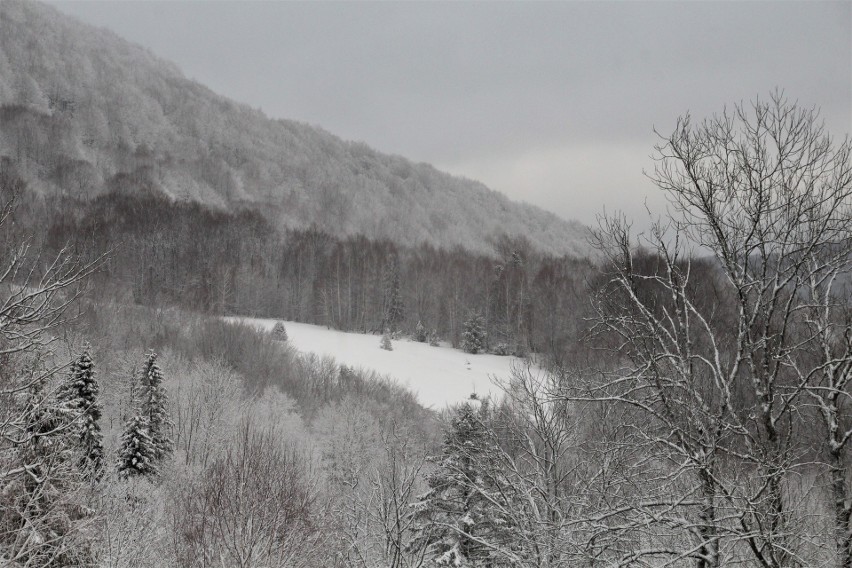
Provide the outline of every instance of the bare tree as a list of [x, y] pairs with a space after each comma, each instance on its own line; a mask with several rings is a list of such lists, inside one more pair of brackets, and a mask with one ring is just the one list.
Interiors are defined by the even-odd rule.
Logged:
[[192, 483], [178, 498], [178, 503], [174, 510], [175, 544], [176, 555], [181, 566], [236, 566], [247, 568], [254, 566], [308, 566], [325, 565], [324, 544], [328, 537], [318, 523], [316, 482], [308, 468], [308, 460], [296, 448], [286, 448], [269, 432], [260, 431], [247, 421], [242, 425], [236, 438], [220, 458], [213, 462], [198, 482]]
[[529, 364], [515, 366], [508, 380], [494, 380], [504, 393], [503, 401], [497, 408], [494, 422], [490, 427], [501, 444], [497, 448], [501, 473], [507, 480], [497, 486], [509, 488], [518, 495], [511, 499], [492, 499], [493, 506], [503, 508], [506, 515], [512, 515], [514, 525], [524, 528], [518, 534], [519, 546], [527, 552], [523, 556], [525, 565], [552, 568], [569, 565], [577, 560], [576, 539], [572, 538], [580, 529], [582, 515], [578, 507], [580, 499], [578, 488], [578, 415], [574, 405], [563, 396], [563, 377], [558, 374], [534, 368]]
[[425, 452], [411, 443], [406, 434], [399, 432], [396, 424], [392, 423], [378, 433], [384, 448], [384, 454], [377, 459], [359, 476], [352, 476], [347, 483], [347, 494], [339, 510], [342, 520], [340, 530], [347, 551], [345, 557], [347, 565], [362, 568], [381, 566], [389, 568], [417, 568], [424, 563], [423, 551], [411, 551], [409, 545], [413, 537], [414, 520], [408, 509], [422, 483], [421, 473], [425, 460]]
[[[642, 243], [651, 248], [651, 262], [642, 267], [624, 219], [604, 218], [595, 240], [608, 261], [610, 279], [596, 300], [598, 329], [614, 340], [623, 365], [587, 391], [588, 398], [632, 405], [647, 421], [634, 429], [667, 466], [663, 473], [677, 491], [655, 509], [641, 512], [648, 522], [676, 529], [676, 547], [657, 543], [641, 554], [694, 559], [696, 566], [720, 566], [743, 558], [742, 543], [755, 563], [766, 568], [807, 564], [805, 536], [793, 520], [795, 509], [788, 487], [793, 471], [802, 471], [801, 410], [807, 399], [821, 405], [830, 445], [845, 445], [831, 407], [831, 396], [842, 397], [847, 350], [824, 348], [838, 343], [833, 321], [839, 304], [829, 285], [849, 268], [852, 179], [849, 140], [836, 147], [819, 122], [817, 113], [788, 102], [779, 92], [766, 101], [757, 100], [694, 125], [688, 115], [679, 119], [675, 131], [657, 146], [657, 164], [651, 178], [665, 193], [670, 204], [670, 224], [656, 226]], [[695, 252], [711, 253], [712, 262], [697, 278]], [[848, 514], [837, 509], [837, 537], [848, 532]]]
[[56, 333], [66, 320], [66, 309], [82, 294], [84, 281], [101, 264], [102, 256], [90, 262], [79, 261], [65, 248], [49, 259], [33, 251], [30, 241], [18, 239], [9, 227], [16, 201], [24, 189], [24, 183], [6, 168], [0, 168], [0, 228], [7, 239], [7, 251], [0, 269], [0, 501], [0, 561], [27, 566], [43, 566], [87, 555], [86, 545], [78, 530], [83, 522], [76, 494], [82, 480], [68, 453], [63, 440], [79, 418], [57, 403], [52, 379], [58, 375], [64, 364], [55, 364], [49, 345], [57, 339]]

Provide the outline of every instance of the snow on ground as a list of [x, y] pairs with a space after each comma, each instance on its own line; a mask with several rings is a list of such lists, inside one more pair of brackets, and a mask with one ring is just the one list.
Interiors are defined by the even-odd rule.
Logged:
[[[393, 351], [387, 351], [380, 348], [381, 336], [338, 331], [315, 325], [285, 321], [289, 344], [299, 351], [331, 356], [339, 363], [352, 367], [371, 370], [391, 377], [417, 394], [421, 404], [437, 409], [466, 400], [473, 393], [484, 396], [496, 390], [491, 381], [492, 375], [502, 379], [508, 379], [515, 358], [485, 354], [472, 355], [445, 345], [434, 347], [405, 338], [393, 341]], [[253, 318], [227, 318], [270, 331], [278, 320]]]

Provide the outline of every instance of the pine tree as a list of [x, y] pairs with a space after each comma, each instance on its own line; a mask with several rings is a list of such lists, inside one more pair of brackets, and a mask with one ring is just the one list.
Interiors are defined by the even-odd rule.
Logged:
[[382, 329], [388, 329], [392, 332], [402, 320], [404, 315], [404, 306], [401, 295], [400, 286], [400, 271], [398, 258], [394, 256], [390, 260], [390, 268], [386, 271], [384, 279], [383, 304], [383, 314]]
[[501, 485], [498, 461], [494, 458], [495, 438], [485, 424], [489, 411], [487, 403], [483, 402], [477, 410], [474, 403], [466, 402], [457, 409], [443, 442], [441, 456], [432, 459], [437, 467], [427, 478], [429, 490], [414, 506], [416, 530], [411, 549], [425, 552], [425, 557], [439, 566], [485, 566], [494, 567], [511, 565], [508, 559], [512, 551], [513, 533], [517, 530], [507, 512], [511, 510], [513, 504], [504, 502], [511, 491]]
[[485, 349], [486, 345], [486, 337], [485, 324], [483, 319], [479, 312], [473, 312], [468, 319], [464, 322], [463, 327], [461, 347], [465, 351], [472, 354], [476, 354]]
[[148, 435], [152, 441], [154, 462], [160, 463], [173, 451], [173, 443], [170, 436], [170, 430], [172, 425], [168, 412], [168, 399], [162, 383], [163, 379], [162, 373], [156, 361], [157, 355], [153, 350], [149, 352], [141, 375], [140, 402], [141, 417], [144, 417]]
[[80, 356], [73, 362], [67, 379], [58, 394], [61, 404], [75, 414], [75, 426], [72, 430], [82, 453], [79, 465], [87, 477], [99, 478], [103, 470], [103, 462], [104, 458], [102, 436], [99, 421], [101, 417], [102, 409], [98, 400], [99, 388], [90, 351], [90, 346], [86, 343]]
[[380, 347], [385, 350], [392, 351], [393, 349], [390, 334], [387, 330], [383, 335], [381, 340]]
[[414, 337], [415, 341], [419, 342], [424, 343], [428, 340], [428, 334], [426, 329], [419, 319], [415, 328]]
[[117, 468], [119, 476], [124, 479], [135, 476], [153, 476], [158, 473], [157, 462], [158, 462], [155, 444], [149, 434], [149, 424], [146, 417], [137, 413], [128, 420], [122, 436]]
[[279, 321], [275, 323], [272, 331], [272, 335], [274, 339], [282, 341], [288, 341], [288, 336], [286, 328], [283, 322]]

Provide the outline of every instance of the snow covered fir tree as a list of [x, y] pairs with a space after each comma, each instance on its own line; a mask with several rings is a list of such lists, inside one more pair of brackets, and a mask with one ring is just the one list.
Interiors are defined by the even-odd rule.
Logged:
[[103, 410], [98, 399], [100, 388], [95, 377], [95, 370], [91, 355], [91, 346], [87, 343], [80, 354], [72, 363], [67, 379], [60, 389], [58, 395], [61, 404], [75, 415], [72, 429], [81, 450], [80, 465], [87, 477], [99, 478], [103, 471], [104, 461], [103, 436], [101, 432], [100, 419]]
[[419, 319], [415, 327], [414, 336], [414, 340], [418, 342], [423, 343], [427, 342], [429, 338], [429, 334], [427, 330]]
[[479, 311], [474, 311], [464, 323], [461, 338], [461, 348], [465, 351], [471, 354], [476, 354], [485, 350], [487, 337], [484, 319]]
[[272, 335], [274, 339], [281, 341], [288, 341], [288, 336], [285, 324], [281, 321], [277, 321], [273, 327], [272, 331]]
[[436, 468], [427, 476], [428, 492], [413, 504], [415, 529], [410, 549], [424, 555], [427, 560], [437, 566], [460, 567], [493, 567], [512, 566], [518, 555], [515, 533], [518, 529], [508, 512], [516, 505], [511, 502], [511, 492], [499, 475], [500, 468], [495, 456], [497, 440], [486, 424], [490, 418], [490, 406], [488, 401], [478, 401], [474, 397], [456, 408], [444, 437], [440, 455], [432, 459]]
[[158, 461], [156, 446], [149, 433], [149, 423], [147, 417], [137, 412], [129, 418], [121, 437], [121, 444], [116, 469], [120, 479], [126, 479], [132, 477], [152, 477], [158, 474]]
[[169, 414], [167, 394], [162, 384], [163, 378], [155, 353], [152, 349], [146, 356], [137, 389], [135, 378], [131, 386], [129, 406], [131, 410], [121, 437], [119, 455], [116, 467], [120, 478], [143, 476], [151, 477], [158, 474], [162, 464], [174, 451], [174, 443], [171, 437], [172, 422]]
[[141, 415], [145, 420], [148, 435], [153, 445], [153, 454], [155, 462], [161, 462], [173, 452], [174, 445], [171, 435], [172, 423], [169, 414], [167, 394], [163, 385], [163, 376], [157, 361], [157, 355], [152, 349], [148, 354], [140, 378], [139, 398]]
[[380, 348], [384, 350], [390, 351], [394, 350], [393, 349], [392, 341], [390, 332], [386, 330], [383, 334], [380, 341]]
[[401, 293], [400, 272], [400, 265], [399, 258], [394, 255], [389, 259], [388, 266], [384, 275], [383, 290], [383, 314], [382, 329], [386, 329], [392, 332], [396, 331], [399, 324], [402, 320], [404, 316], [404, 306]]

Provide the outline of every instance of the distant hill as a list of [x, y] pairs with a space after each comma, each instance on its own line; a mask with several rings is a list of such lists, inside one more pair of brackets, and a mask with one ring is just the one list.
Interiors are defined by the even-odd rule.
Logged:
[[259, 111], [216, 94], [183, 76], [177, 67], [103, 29], [87, 26], [41, 3], [6, 0], [0, 2], [0, 156], [11, 158], [36, 191], [91, 196], [108, 191], [160, 191], [176, 199], [194, 200], [219, 209], [249, 208], [259, 210], [277, 226], [298, 228], [312, 225], [337, 236], [361, 234], [371, 238], [388, 238], [405, 246], [424, 242], [443, 247], [461, 246], [476, 252], [491, 252], [491, 240], [500, 234], [523, 235], [543, 253], [587, 255], [584, 227], [527, 204], [517, 203], [475, 181], [451, 176], [425, 164], [417, 164], [398, 156], [382, 154], [361, 143], [344, 141], [320, 128], [293, 121], [270, 119]]

